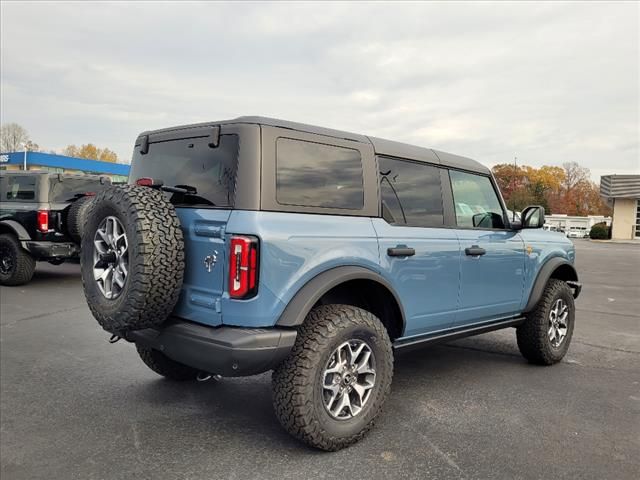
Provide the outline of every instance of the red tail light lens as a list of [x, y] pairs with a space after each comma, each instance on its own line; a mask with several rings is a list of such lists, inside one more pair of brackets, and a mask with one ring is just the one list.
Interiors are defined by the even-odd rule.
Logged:
[[254, 237], [244, 236], [232, 236], [230, 246], [229, 281], [229, 293], [231, 298], [244, 299], [252, 297], [256, 295], [258, 288], [259, 247], [258, 239]]
[[141, 177], [136, 180], [136, 185], [141, 186], [145, 186], [150, 187], [154, 186], [154, 181], [152, 178], [146, 177]]
[[37, 229], [42, 233], [47, 233], [49, 230], [49, 211], [45, 210], [41, 210], [37, 212]]

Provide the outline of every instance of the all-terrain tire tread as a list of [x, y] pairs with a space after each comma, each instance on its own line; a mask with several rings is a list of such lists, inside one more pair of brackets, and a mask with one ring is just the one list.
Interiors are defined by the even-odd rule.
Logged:
[[2, 278], [2, 285], [13, 286], [22, 285], [28, 283], [33, 277], [35, 271], [36, 263], [35, 259], [26, 251], [21, 247], [20, 243], [15, 235], [8, 233], [0, 234], [0, 242], [4, 242], [9, 244], [14, 253], [14, 270], [12, 271], [10, 276]]
[[82, 239], [87, 219], [87, 215], [89, 211], [93, 197], [87, 196], [78, 199], [70, 205], [66, 218], [67, 231], [71, 237], [76, 243], [80, 244]]
[[[393, 373], [393, 354], [388, 334], [381, 322], [368, 311], [348, 305], [324, 305], [316, 308], [311, 311], [300, 328], [293, 349], [285, 361], [275, 369], [272, 376], [274, 408], [279, 421], [291, 435], [312, 446], [329, 451], [339, 450], [360, 440], [372, 427], [380, 411], [389, 392]], [[325, 350], [330, 347], [330, 342], [340, 330], [351, 325], [370, 327], [382, 341], [386, 354], [375, 362], [385, 362], [385, 368], [377, 369], [385, 374], [383, 378], [375, 377], [382, 387], [378, 389], [376, 397], [369, 400], [375, 402], [370, 420], [362, 430], [348, 437], [333, 437], [327, 433], [313, 415], [313, 388], [308, 388], [314, 381], [312, 370]]]
[[[88, 215], [90, 228], [83, 239], [81, 261], [83, 273], [82, 278], [85, 295], [91, 312], [103, 328], [109, 332], [122, 335], [128, 331], [156, 327], [163, 323], [171, 313], [177, 302], [182, 288], [185, 261], [183, 236], [179, 221], [174, 208], [162, 192], [151, 188], [132, 185], [125, 185], [101, 190], [90, 204]], [[87, 285], [88, 281], [93, 281], [90, 256], [93, 249], [93, 235], [101, 219], [95, 217], [104, 203], [109, 203], [122, 209], [129, 221], [123, 227], [134, 226], [134, 238], [128, 238], [129, 250], [129, 276], [126, 280], [129, 284], [123, 304], [116, 312], [109, 313], [100, 308], [99, 302], [94, 301]]]
[[570, 316], [574, 311], [573, 295], [569, 286], [563, 281], [551, 278], [548, 282], [542, 295], [535, 309], [528, 313], [525, 322], [517, 328], [516, 333], [518, 347], [522, 355], [531, 363], [542, 365], [551, 365], [560, 361], [566, 352], [573, 332], [573, 317], [571, 320], [568, 333], [560, 350], [553, 350], [547, 335], [548, 323], [548, 314], [554, 302], [560, 295], [569, 300]]
[[199, 372], [191, 367], [172, 360], [163, 353], [157, 350], [140, 346], [136, 343], [136, 348], [139, 355], [143, 362], [154, 372], [169, 379], [177, 381], [182, 381], [195, 380]]

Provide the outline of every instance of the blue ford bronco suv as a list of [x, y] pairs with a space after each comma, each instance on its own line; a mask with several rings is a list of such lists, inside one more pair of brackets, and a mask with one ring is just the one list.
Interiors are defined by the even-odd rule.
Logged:
[[337, 450], [360, 440], [371, 427], [389, 393], [393, 372], [394, 350], [515, 326], [519, 351], [532, 363], [548, 365], [561, 361], [570, 344], [575, 322], [574, 301], [581, 289], [574, 266], [575, 248], [564, 235], [543, 230], [544, 210], [537, 205], [524, 209], [519, 220], [510, 219], [491, 171], [474, 160], [438, 151], [351, 133], [261, 117], [244, 118], [143, 132], [136, 141], [128, 185], [105, 188], [90, 204], [81, 250], [83, 288], [91, 311], [105, 331], [135, 344], [142, 361], [152, 370], [172, 380], [193, 380], [213, 375], [248, 376], [272, 370], [274, 411], [285, 429], [300, 440], [323, 450]]

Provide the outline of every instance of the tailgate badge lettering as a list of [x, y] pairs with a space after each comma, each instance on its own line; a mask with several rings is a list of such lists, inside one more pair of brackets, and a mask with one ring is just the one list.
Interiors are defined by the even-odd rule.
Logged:
[[214, 251], [211, 255], [207, 255], [204, 260], [204, 265], [208, 272], [210, 273], [215, 265], [217, 261], [218, 250], [214, 250]]

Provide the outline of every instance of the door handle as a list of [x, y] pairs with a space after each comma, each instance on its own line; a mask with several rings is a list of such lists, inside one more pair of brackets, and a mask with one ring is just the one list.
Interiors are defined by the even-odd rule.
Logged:
[[473, 245], [470, 247], [465, 248], [465, 254], [471, 256], [480, 256], [486, 254], [486, 249], [482, 248], [477, 245]]
[[402, 246], [396, 246], [398, 247], [388, 248], [387, 251], [388, 256], [411, 256], [415, 255], [415, 249], [410, 247]]

